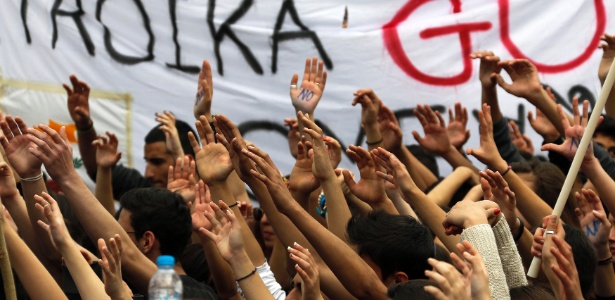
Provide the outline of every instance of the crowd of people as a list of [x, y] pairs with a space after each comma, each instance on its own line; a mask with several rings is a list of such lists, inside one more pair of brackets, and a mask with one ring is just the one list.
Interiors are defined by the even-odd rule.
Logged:
[[[69, 112], [76, 126], [80, 152], [89, 176], [97, 183], [93, 194], [76, 172], [65, 127], [57, 131], [44, 124], [28, 126], [21, 118], [7, 115], [0, 120], [2, 153], [0, 164], [0, 193], [4, 238], [14, 276], [3, 274], [4, 287], [20, 299], [136, 299], [147, 295], [148, 285], [157, 268], [155, 261], [160, 254], [176, 257], [174, 269], [183, 281], [183, 299], [615, 299], [615, 232], [612, 228], [615, 197], [615, 92], [607, 101], [606, 112], [584, 157], [561, 217], [551, 214], [589, 120], [589, 102], [573, 100], [571, 117], [564, 111], [550, 91], [541, 84], [536, 67], [524, 59], [502, 61], [492, 51], [477, 51], [470, 56], [480, 62], [481, 108], [478, 113], [480, 145], [464, 149], [470, 133], [466, 103], [457, 103], [449, 109], [449, 121], [428, 105], [419, 105], [413, 110], [424, 130], [411, 132], [418, 145], [408, 146], [395, 115], [372, 89], [357, 89], [351, 105], [361, 105], [361, 125], [366, 137], [366, 146], [350, 145], [345, 151], [357, 165], [359, 175], [338, 167], [343, 153], [339, 142], [325, 135], [313, 119], [327, 83], [327, 71], [316, 57], [306, 59], [302, 81], [296, 73], [290, 82], [290, 97], [297, 116], [283, 120], [288, 129], [288, 147], [296, 162], [289, 176], [280, 173], [269, 154], [243, 138], [237, 126], [221, 112], [211, 113], [214, 89], [209, 61], [203, 60], [194, 107], [195, 128], [166, 111], [156, 115], [157, 126], [145, 136], [144, 156], [146, 163], [145, 174], [119, 164], [118, 138], [110, 131], [99, 135], [89, 114], [89, 86], [72, 75], [66, 88]], [[532, 141], [501, 113], [497, 93], [503, 91], [524, 99], [537, 109], [527, 115], [531, 126], [543, 138], [541, 150], [548, 151], [548, 157], [536, 156]], [[603, 55], [598, 74], [603, 84], [615, 54], [615, 36], [603, 35]], [[442, 156], [454, 169], [447, 177], [439, 174], [434, 155]], [[535, 279], [525, 276], [532, 259], [541, 258], [541, 272]], [[472, 155], [488, 168], [480, 170], [467, 158]], [[502, 70], [510, 76], [510, 83], [501, 77]]]

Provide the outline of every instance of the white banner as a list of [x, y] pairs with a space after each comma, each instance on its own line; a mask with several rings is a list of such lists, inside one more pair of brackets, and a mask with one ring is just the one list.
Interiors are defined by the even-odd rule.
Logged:
[[[96, 129], [113, 131], [121, 136], [124, 163], [143, 171], [143, 137], [155, 124], [154, 113], [169, 110], [190, 123], [198, 69], [203, 58], [210, 59], [214, 73], [214, 94], [213, 113], [225, 114], [248, 131], [246, 137], [269, 153], [284, 173], [290, 172], [293, 163], [283, 134], [273, 129], [282, 127], [282, 118], [295, 116], [288, 93], [292, 73], [302, 73], [305, 58], [317, 55], [325, 61], [329, 74], [326, 90], [315, 115], [345, 147], [360, 140], [360, 107], [351, 107], [352, 93], [363, 86], [373, 88], [388, 106], [406, 116], [402, 121], [406, 144], [415, 143], [410, 133], [421, 126], [408, 112], [419, 102], [444, 110], [459, 101], [473, 111], [480, 106], [480, 84], [477, 79], [478, 62], [469, 59], [470, 52], [483, 49], [492, 50], [503, 59], [527, 57], [539, 67], [542, 82], [551, 86], [563, 102], [569, 104], [573, 94], [595, 100], [599, 90], [597, 70], [601, 52], [598, 48], [600, 34], [615, 31], [615, 25], [606, 17], [615, 13], [615, 2], [598, 0], [570, 1], [493, 0], [460, 1], [395, 0], [387, 1], [321, 1], [183, 0], [154, 1], [4, 0], [0, 2], [0, 66], [3, 72], [1, 108], [9, 114], [19, 114], [31, 125], [38, 123], [71, 123], [59, 88], [74, 73], [99, 93], [91, 102]], [[500, 102], [505, 116], [518, 121], [521, 128], [533, 138], [535, 146], [542, 142], [526, 122], [528, 104], [499, 90]], [[478, 145], [477, 118], [471, 117], [469, 128], [474, 132], [466, 147]], [[344, 156], [342, 167], [352, 166], [350, 160]], [[347, 28], [342, 26], [347, 11]], [[445, 175], [450, 168], [441, 170]]]

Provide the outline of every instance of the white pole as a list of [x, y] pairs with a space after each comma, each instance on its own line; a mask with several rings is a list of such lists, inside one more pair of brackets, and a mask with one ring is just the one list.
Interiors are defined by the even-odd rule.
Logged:
[[[615, 59], [610, 68], [598, 98], [598, 100], [592, 110], [592, 114], [589, 120], [583, 136], [581, 140], [562, 188], [552, 214], [560, 216], [565, 206], [570, 192], [589, 144], [592, 140], [594, 132], [615, 80]], [[541, 260], [540, 258], [534, 257], [527, 274], [529, 277], [536, 278], [540, 270]]]

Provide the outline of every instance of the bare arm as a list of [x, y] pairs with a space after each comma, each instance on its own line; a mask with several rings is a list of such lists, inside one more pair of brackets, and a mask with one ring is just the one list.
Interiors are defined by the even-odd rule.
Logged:
[[90, 88], [87, 83], [80, 81], [75, 75], [71, 75], [70, 79], [72, 86], [72, 90], [66, 83], [63, 86], [68, 95], [67, 99], [68, 111], [77, 128], [79, 149], [84, 165], [89, 176], [94, 180], [96, 177], [97, 168], [96, 159], [96, 148], [91, 144], [98, 138], [90, 115], [89, 102], [89, 98]]
[[95, 195], [103, 206], [111, 215], [115, 215], [115, 207], [113, 194], [112, 175], [112, 167], [118, 162], [121, 157], [121, 152], [117, 152], [118, 140], [114, 134], [107, 132], [108, 138], [104, 136], [100, 136], [92, 143], [96, 148], [96, 162], [98, 166], [97, 171]]
[[47, 231], [54, 245], [60, 252], [82, 298], [87, 299], [111, 299], [107, 295], [103, 284], [84, 258], [76, 244], [71, 238], [57, 203], [53, 198], [44, 192], [41, 196], [36, 196], [37, 203], [36, 208], [45, 215], [49, 223], [47, 224], [40, 220], [38, 224]]
[[21, 280], [28, 295], [32, 299], [67, 299], [64, 293], [53, 278], [47, 271], [34, 254], [13, 229], [4, 221], [4, 231], [7, 248], [11, 262], [11, 266]]
[[[36, 146], [30, 150], [32, 154], [42, 161], [52, 177], [64, 192], [70, 204], [90, 238], [95, 241], [99, 238], [110, 239], [119, 234], [122, 240], [129, 241], [130, 237], [94, 196], [80, 178], [74, 169], [72, 159], [71, 148], [65, 133], [65, 129], [61, 129], [59, 134], [47, 126], [43, 125], [39, 127], [45, 132], [40, 132], [31, 128], [27, 129], [28, 137]], [[149, 281], [157, 269], [155, 264], [145, 257], [134, 244], [126, 242], [122, 255], [122, 263], [126, 278], [140, 290], [144, 291], [148, 289]]]
[[471, 180], [474, 184], [478, 184], [476, 174], [473, 170], [466, 167], [458, 167], [448, 176], [444, 179], [426, 195], [439, 206], [447, 206], [452, 198], [455, 192], [466, 182]]
[[246, 153], [257, 165], [264, 174], [259, 173], [253, 169], [252, 174], [265, 183], [278, 209], [285, 215], [299, 228], [347, 290], [354, 296], [360, 299], [386, 299], [386, 288], [371, 268], [347, 245], [315, 220], [293, 200], [278, 174], [278, 172], [273, 163], [266, 154], [258, 150], [252, 150], [255, 151]]

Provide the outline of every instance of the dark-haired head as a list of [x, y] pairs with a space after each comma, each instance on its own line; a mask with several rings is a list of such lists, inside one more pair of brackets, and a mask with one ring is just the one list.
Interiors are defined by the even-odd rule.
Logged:
[[158, 255], [171, 255], [178, 259], [190, 239], [191, 233], [191, 217], [189, 209], [182, 197], [178, 194], [169, 191], [165, 189], [151, 188], [132, 189], [119, 199], [122, 207], [119, 213], [119, 222], [142, 252], [154, 261]]
[[416, 299], [423, 300], [434, 300], [435, 298], [424, 290], [424, 286], [432, 286], [439, 287], [435, 283], [428, 280], [421, 279], [417, 280], [411, 280], [400, 283], [395, 283], [389, 286], [387, 293], [388, 297], [394, 300]]
[[421, 224], [415, 219], [408, 216], [392, 215], [380, 210], [372, 212], [365, 216], [355, 216], [348, 222], [347, 231], [349, 242], [357, 246], [359, 255], [374, 269], [384, 283], [400, 282], [413, 279], [426, 279], [424, 271], [430, 268], [426, 260], [434, 255], [434, 247], [433, 236], [427, 227]]

